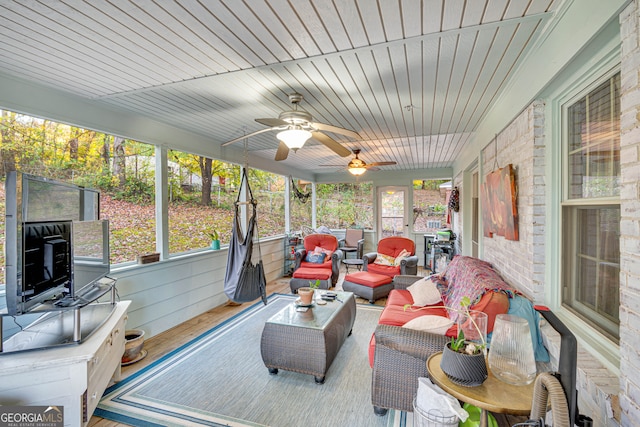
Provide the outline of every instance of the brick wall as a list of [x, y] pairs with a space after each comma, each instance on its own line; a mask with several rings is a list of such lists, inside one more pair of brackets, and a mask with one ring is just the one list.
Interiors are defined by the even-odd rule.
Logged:
[[[499, 168], [512, 164], [514, 169], [517, 187], [517, 208], [519, 236], [519, 241], [506, 240], [503, 236], [483, 237], [483, 258], [493, 264], [500, 272], [505, 280], [525, 293], [536, 301], [543, 301], [544, 285], [544, 267], [545, 263], [544, 240], [545, 211], [544, 160], [544, 103], [534, 102], [512, 121], [510, 125], [483, 149], [483, 170], [485, 175]], [[490, 208], [482, 205], [483, 210]], [[481, 183], [485, 182], [482, 176]]]
[[620, 292], [620, 376], [620, 403], [622, 410], [621, 424], [625, 426], [638, 425], [640, 418], [640, 359], [638, 351], [640, 345], [640, 174], [640, 0], [634, 0], [620, 15], [622, 56], [621, 69], [621, 195], [621, 236], [620, 245], [621, 255]]

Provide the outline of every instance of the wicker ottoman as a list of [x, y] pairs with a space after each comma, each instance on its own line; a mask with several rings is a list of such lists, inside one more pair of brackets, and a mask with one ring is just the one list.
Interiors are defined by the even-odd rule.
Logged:
[[342, 286], [343, 290], [348, 291], [368, 300], [373, 304], [376, 299], [388, 296], [389, 292], [394, 288], [393, 280], [391, 277], [365, 271], [360, 271], [346, 275]]
[[315, 282], [316, 280], [320, 280], [320, 289], [329, 289], [331, 281], [331, 270], [329, 269], [312, 268], [306, 267], [301, 267], [294, 271], [290, 284], [291, 291], [295, 294], [300, 287], [308, 287], [310, 282]]
[[355, 299], [352, 293], [338, 291], [336, 300], [323, 305], [314, 304], [306, 313], [297, 312], [293, 302], [268, 320], [265, 324], [261, 338], [261, 353], [263, 361], [270, 374], [277, 374], [280, 369], [306, 374], [313, 375], [316, 383], [320, 384], [324, 383], [326, 373], [347, 337], [351, 334], [356, 315], [356, 308]]

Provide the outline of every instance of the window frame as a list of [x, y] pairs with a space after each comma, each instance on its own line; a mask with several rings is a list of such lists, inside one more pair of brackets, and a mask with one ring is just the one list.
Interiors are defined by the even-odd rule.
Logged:
[[561, 250], [563, 233], [562, 216], [562, 195], [564, 183], [563, 174], [563, 141], [561, 121], [562, 106], [571, 100], [578, 98], [579, 94], [621, 70], [621, 49], [619, 36], [603, 34], [588, 52], [578, 54], [568, 66], [554, 78], [537, 98], [545, 102], [545, 175], [546, 179], [545, 208], [547, 218], [544, 239], [545, 244], [544, 297], [544, 302], [574, 334], [581, 346], [613, 372], [619, 372], [620, 360], [620, 347], [599, 332], [582, 319], [561, 305], [562, 295], [562, 254]]
[[[565, 162], [565, 124], [562, 119], [563, 106], [570, 105], [572, 100], [576, 100], [621, 70], [620, 45], [615, 39], [603, 45], [599, 52], [591, 52], [589, 60], [568, 69], [557, 78], [541, 95], [542, 99], [546, 99], [545, 126], [547, 130], [546, 170], [545, 174], [548, 188], [546, 192], [547, 215], [549, 219], [545, 236], [545, 255], [546, 263], [544, 291], [545, 302], [574, 334], [581, 344], [610, 369], [616, 372], [619, 368], [620, 354], [619, 345], [607, 337], [573, 312], [562, 306], [562, 238], [564, 230], [562, 220], [564, 195], [568, 191], [567, 166]], [[612, 200], [608, 198], [602, 198], [593, 203], [608, 204]], [[574, 201], [567, 201], [565, 205], [578, 203]]]

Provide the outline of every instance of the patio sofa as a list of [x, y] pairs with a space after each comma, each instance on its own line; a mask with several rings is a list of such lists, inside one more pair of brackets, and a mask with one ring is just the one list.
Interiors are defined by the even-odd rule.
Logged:
[[[390, 293], [386, 304], [369, 346], [369, 359], [372, 370], [372, 404], [377, 415], [385, 415], [389, 408], [406, 411], [413, 411], [413, 400], [417, 391], [419, 377], [427, 377], [426, 361], [432, 354], [442, 350], [444, 346], [458, 332], [455, 325], [449, 318], [449, 314], [453, 317], [455, 312], [449, 313], [445, 307], [459, 308], [462, 297], [467, 296], [472, 300], [471, 309], [483, 311], [488, 314], [488, 332], [492, 332], [496, 315], [508, 313], [510, 299], [515, 296], [515, 292], [488, 263], [476, 258], [457, 255], [451, 262], [445, 271], [437, 275], [429, 276], [429, 280], [434, 283], [442, 300], [426, 306], [417, 306], [412, 295], [417, 295], [411, 285], [424, 278], [418, 276], [402, 275], [394, 277], [394, 288]], [[450, 326], [445, 332], [446, 320], [442, 322], [439, 333], [432, 333], [433, 328], [418, 326], [420, 330], [402, 326], [414, 319], [433, 315], [448, 319]], [[428, 318], [424, 317], [411, 323], [423, 323]], [[411, 309], [404, 309], [406, 304], [411, 305]]]

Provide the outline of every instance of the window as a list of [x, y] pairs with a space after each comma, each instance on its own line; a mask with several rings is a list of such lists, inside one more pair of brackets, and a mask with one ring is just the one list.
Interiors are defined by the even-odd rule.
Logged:
[[446, 226], [447, 202], [447, 198], [451, 189], [451, 180], [413, 180], [413, 232], [420, 233], [434, 232]]
[[258, 200], [257, 211], [258, 232], [260, 239], [271, 236], [280, 235], [284, 232], [285, 226], [284, 208], [285, 184], [286, 177], [279, 175], [256, 169], [250, 169], [248, 178], [254, 197]]
[[357, 183], [321, 184], [316, 185], [317, 201], [317, 226], [324, 225], [332, 229], [341, 229], [354, 228], [373, 229], [373, 214], [372, 210], [373, 200], [373, 185], [369, 182], [359, 182]]
[[168, 150], [168, 191], [169, 251], [171, 255], [210, 247], [212, 239], [209, 234], [216, 230], [222, 244], [228, 244], [230, 240], [233, 215], [232, 207], [237, 192], [232, 179], [238, 175], [239, 167], [193, 154], [174, 150]]
[[562, 206], [562, 236], [563, 272], [562, 304], [611, 339], [617, 341], [619, 336], [620, 214], [620, 74], [616, 73], [587, 93], [563, 106], [563, 124], [565, 139], [564, 162], [566, 170]]
[[290, 201], [290, 232], [302, 232], [305, 230], [311, 230], [312, 226], [312, 201], [311, 197], [312, 193], [312, 185], [299, 180], [295, 180], [289, 177], [290, 189], [289, 199]]
[[[0, 141], [0, 154], [2, 159], [0, 174], [3, 179], [8, 171], [14, 170], [100, 190], [101, 194], [100, 217], [110, 220], [110, 256], [112, 264], [136, 260], [137, 255], [155, 251], [155, 190], [154, 173], [155, 163], [154, 146], [85, 129], [7, 111], [0, 111], [1, 126]], [[4, 251], [0, 251], [0, 265], [4, 267]], [[4, 215], [0, 222], [0, 235], [4, 230]], [[4, 203], [4, 192], [0, 190], [0, 203]], [[4, 182], [0, 182], [0, 188], [4, 191]]]
[[[169, 215], [169, 248], [171, 254], [183, 253], [191, 250], [207, 248], [211, 243], [210, 233], [216, 230], [222, 245], [230, 243], [234, 214], [234, 203], [238, 196], [238, 188], [241, 176], [240, 166], [175, 150], [168, 151]], [[258, 201], [258, 230], [260, 238], [281, 234], [284, 229], [284, 177], [255, 169], [249, 169], [248, 177], [254, 198]]]

